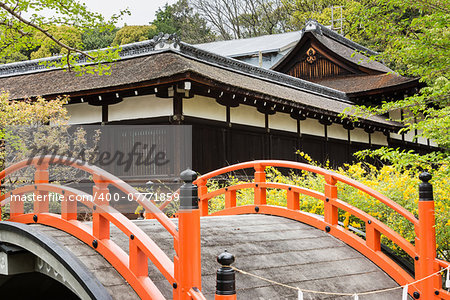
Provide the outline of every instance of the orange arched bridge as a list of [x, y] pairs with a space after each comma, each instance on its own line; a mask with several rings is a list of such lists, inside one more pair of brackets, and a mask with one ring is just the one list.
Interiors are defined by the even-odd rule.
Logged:
[[[400, 299], [405, 291], [414, 299], [450, 299], [450, 294], [444, 287], [443, 276], [450, 263], [436, 258], [434, 205], [429, 174], [422, 174], [421, 179], [418, 218], [396, 203], [378, 192], [351, 179], [324, 169], [302, 163], [283, 161], [253, 161], [226, 167], [197, 178], [196, 172], [186, 170], [180, 174], [184, 184], [180, 189], [180, 205], [176, 219], [168, 218], [155, 204], [122, 180], [97, 167], [66, 157], [44, 156], [22, 161], [7, 168], [0, 173], [0, 181], [25, 168], [35, 167], [34, 182], [5, 192], [0, 197], [2, 210], [9, 206], [9, 219], [0, 222], [0, 284], [3, 295], [11, 295], [10, 299], [26, 298], [29, 293], [49, 298], [55, 297], [91, 299], [206, 299], [266, 299], [295, 298], [301, 293], [307, 299]], [[338, 182], [351, 186], [375, 198], [409, 221], [417, 237], [412, 243], [371, 215], [339, 199], [337, 187]], [[307, 171], [325, 177], [324, 193], [298, 186], [266, 181], [266, 167], [273, 167]], [[93, 183], [92, 194], [70, 187], [49, 182], [49, 165], [65, 165], [90, 173]], [[111, 188], [119, 189], [145, 208], [147, 220], [131, 221], [111, 206], [107, 198]], [[248, 169], [254, 169], [254, 182], [233, 185], [208, 192], [208, 181], [228, 173]], [[414, 270], [406, 270], [394, 259], [382, 251], [381, 236], [392, 241], [414, 260]], [[345, 211], [365, 222], [365, 232], [356, 235], [338, 222], [338, 210]], [[299, 197], [302, 193], [323, 202], [324, 212], [323, 217], [300, 211]], [[267, 205], [266, 189], [286, 190], [287, 207]], [[254, 189], [254, 204], [237, 206], [236, 192], [243, 189]], [[208, 201], [217, 196], [225, 197], [224, 210], [209, 214]], [[49, 194], [60, 196], [61, 210], [59, 214], [49, 213]], [[88, 207], [92, 214], [92, 222], [78, 221], [78, 204]], [[28, 213], [20, 196], [34, 194], [32, 211]], [[223, 266], [216, 272], [218, 265], [214, 259], [226, 246], [231, 253], [223, 252], [217, 259]], [[234, 259], [230, 253], [237, 254], [236, 267], [232, 266]], [[23, 289], [23, 280], [27, 280], [28, 288]]]

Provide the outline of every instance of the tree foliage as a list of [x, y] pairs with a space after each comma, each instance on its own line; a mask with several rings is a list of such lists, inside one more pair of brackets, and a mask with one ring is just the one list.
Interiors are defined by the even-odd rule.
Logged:
[[148, 39], [150, 34], [155, 31], [155, 26], [151, 25], [144, 25], [142, 26], [125, 26], [118, 30], [116, 34], [112, 43], [113, 46], [117, 46], [126, 44], [130, 43], [143, 41]]
[[[324, 25], [331, 25], [331, 7], [343, 6], [343, 10], [342, 10], [344, 22], [348, 22], [348, 15], [352, 13], [349, 7], [352, 1], [346, 0], [283, 0], [283, 3], [290, 16], [289, 21], [293, 27], [299, 29], [303, 27], [305, 23], [308, 19], [313, 19]], [[335, 18], [340, 18], [340, 11], [338, 8], [335, 14]]]
[[[431, 139], [443, 149], [440, 153], [424, 156], [419, 159], [420, 154], [389, 149], [389, 156], [404, 163], [422, 161], [426, 164], [449, 164], [450, 144], [450, 40], [450, 2], [446, 0], [415, 1], [411, 0], [366, 0], [358, 3], [354, 8], [355, 13], [352, 20], [349, 35], [360, 42], [370, 46], [375, 42], [382, 51], [375, 59], [382, 59], [389, 63], [392, 68], [403, 75], [413, 77], [419, 77], [426, 86], [415, 95], [399, 101], [385, 102], [380, 107], [359, 107], [360, 114], [378, 114], [400, 109], [406, 112], [404, 120], [394, 120], [403, 122], [406, 126], [401, 132], [418, 130], [418, 136]], [[371, 155], [383, 156], [383, 152], [377, 151]]]
[[111, 46], [119, 28], [107, 29], [103, 30], [94, 28], [95, 29], [89, 29], [84, 31], [82, 35], [83, 49], [86, 50], [92, 50], [104, 48]]
[[[69, 44], [66, 33], [59, 29], [64, 28], [75, 28], [80, 31], [96, 28], [103, 30], [114, 29], [114, 23], [124, 14], [129, 11], [121, 11], [118, 15], [114, 15], [108, 21], [100, 14], [90, 12], [85, 5], [78, 1], [68, 0], [39, 0], [31, 1], [5, 0], [0, 2], [0, 57], [5, 58], [15, 57], [17, 53], [29, 48], [44, 47], [41, 53], [46, 53], [64, 48], [66, 52], [65, 57], [59, 62], [53, 63], [53, 65], [64, 67], [70, 67], [80, 72], [95, 72], [102, 73], [109, 69], [109, 65], [100, 62], [108, 62], [118, 58], [118, 49], [85, 53], [81, 48]], [[77, 63], [80, 56], [93, 64], [82, 66]], [[41, 12], [45, 10], [45, 15]]]
[[215, 36], [205, 20], [190, 6], [187, 0], [180, 0], [171, 6], [167, 4], [156, 12], [155, 19], [152, 23], [155, 27], [154, 35], [155, 35], [161, 32], [170, 34], [175, 33], [185, 42], [194, 44], [207, 42], [215, 40]]
[[[54, 55], [67, 54], [68, 50], [65, 48], [53, 42], [52, 39], [47, 36], [42, 32], [36, 32], [34, 35], [34, 39], [40, 43], [32, 53], [31, 51], [30, 58], [35, 59], [52, 56]], [[82, 32], [77, 28], [70, 26], [50, 26], [49, 29], [51, 28], [53, 36], [64, 44], [70, 47], [79, 49], [83, 49], [82, 38]]]
[[[68, 99], [64, 97], [49, 100], [39, 97], [33, 101], [29, 100], [13, 101], [8, 98], [8, 94], [0, 91], [0, 171], [13, 164], [37, 155], [66, 155], [70, 153], [75, 157], [85, 157], [88, 161], [96, 157], [98, 150], [97, 146], [100, 136], [100, 131], [95, 131], [90, 136], [82, 126], [75, 127], [67, 124], [69, 116], [67, 111], [64, 107]], [[51, 167], [51, 180], [68, 183], [79, 180], [86, 177], [79, 170], [69, 167], [56, 165]], [[20, 185], [33, 182], [34, 172], [34, 167], [28, 167], [7, 177], [4, 182], [12, 189]]]
[[232, 0], [191, 0], [191, 5], [213, 28], [220, 38], [226, 40], [244, 38], [269, 34], [284, 32], [290, 29], [287, 22], [288, 12], [283, 4], [280, 0], [244, 0], [240, 1]]

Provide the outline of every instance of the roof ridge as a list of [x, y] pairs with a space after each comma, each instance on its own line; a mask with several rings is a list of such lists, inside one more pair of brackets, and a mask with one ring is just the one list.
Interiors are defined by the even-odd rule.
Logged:
[[302, 31], [307, 32], [315, 32], [321, 35], [325, 35], [330, 38], [344, 45], [356, 50], [366, 53], [370, 55], [379, 55], [379, 53], [366, 47], [355, 42], [349, 39], [327, 27], [321, 24], [315, 19], [308, 19], [303, 27]]
[[[165, 34], [161, 33], [153, 38], [154, 39], [139, 42], [131, 43], [120, 46], [121, 50], [119, 53], [120, 59], [124, 59], [137, 56], [154, 51], [179, 48], [180, 40], [176, 34]], [[7, 77], [16, 75], [20, 75], [61, 69], [60, 67], [45, 66], [46, 63], [61, 63], [62, 55], [47, 57], [37, 59], [5, 64], [0, 64], [0, 77]], [[82, 64], [89, 65], [88, 59], [84, 56], [78, 54], [77, 64]], [[98, 51], [105, 51], [111, 49], [118, 49], [110, 46], [110, 48], [105, 48], [87, 51], [87, 53]]]

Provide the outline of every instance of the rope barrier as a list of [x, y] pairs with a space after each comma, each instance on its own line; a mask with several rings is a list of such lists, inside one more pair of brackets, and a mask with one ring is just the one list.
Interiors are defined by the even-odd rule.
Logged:
[[403, 296], [406, 290], [406, 296], [408, 293], [408, 287], [415, 284], [439, 274], [447, 270], [447, 276], [449, 276], [450, 266], [427, 276], [423, 278], [407, 284], [403, 286], [399, 286], [395, 287], [378, 290], [358, 293], [348, 293], [332, 292], [318, 291], [306, 289], [302, 289], [286, 284], [277, 282], [273, 280], [262, 277], [245, 271], [237, 268], [233, 266], [223, 266], [225, 267], [229, 267], [238, 272], [242, 274], [250, 276], [270, 283], [276, 285], [295, 290], [299, 291], [299, 295], [298, 299], [301, 300], [303, 299], [303, 293], [307, 293], [327, 295], [344, 296], [351, 296], [354, 300], [358, 300], [359, 296], [382, 293], [399, 289], [403, 289]]

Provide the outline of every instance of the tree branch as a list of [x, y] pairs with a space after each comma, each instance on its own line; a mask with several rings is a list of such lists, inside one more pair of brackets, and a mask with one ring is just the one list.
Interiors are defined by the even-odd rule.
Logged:
[[41, 32], [57, 44], [63, 48], [67, 49], [70, 53], [70, 51], [81, 54], [91, 59], [95, 58], [83, 51], [69, 46], [61, 42], [52, 35], [46, 30], [35, 24], [23, 18], [20, 14], [16, 13], [13, 9], [8, 6], [3, 2], [0, 2], [0, 8], [2, 8], [21, 22], [36, 29]]

